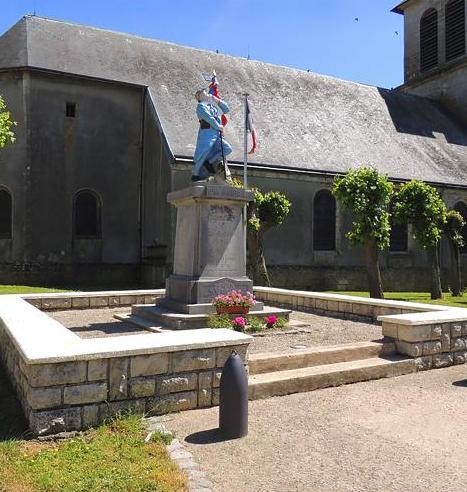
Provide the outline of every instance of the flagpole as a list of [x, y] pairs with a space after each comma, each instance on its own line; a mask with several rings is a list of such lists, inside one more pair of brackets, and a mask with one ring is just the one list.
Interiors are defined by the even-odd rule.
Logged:
[[247, 122], [247, 117], [248, 92], [244, 94], [244, 156], [243, 163], [244, 161], [243, 178], [245, 191], [248, 186], [247, 168], [248, 164], [248, 139], [247, 132], [248, 134], [247, 127], [248, 123]]
[[[247, 124], [248, 93], [243, 93], [244, 99], [244, 159], [243, 176], [244, 190], [247, 191], [248, 185], [247, 169], [248, 161], [248, 137]], [[245, 205], [243, 211], [244, 242], [244, 260], [246, 266], [247, 256], [247, 205]]]

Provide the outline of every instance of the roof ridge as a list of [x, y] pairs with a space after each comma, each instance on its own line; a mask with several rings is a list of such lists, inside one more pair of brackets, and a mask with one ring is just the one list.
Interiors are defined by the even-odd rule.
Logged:
[[259, 60], [247, 59], [246, 58], [225, 53], [219, 53], [206, 49], [189, 46], [169, 41], [152, 38], [135, 34], [120, 31], [67, 21], [29, 14], [22, 17], [27, 20], [32, 19], [36, 19], [85, 29], [118, 35], [165, 45], [167, 45], [203, 53], [207, 53], [255, 64], [284, 69], [299, 74], [308, 74], [326, 79], [362, 87], [389, 90], [393, 90], [390, 88], [386, 88], [366, 83], [345, 79], [335, 76], [307, 70], [300, 68], [277, 64], [271, 62]]

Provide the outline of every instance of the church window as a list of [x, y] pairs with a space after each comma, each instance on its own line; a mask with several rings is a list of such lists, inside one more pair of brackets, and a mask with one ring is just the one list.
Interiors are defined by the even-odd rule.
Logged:
[[465, 16], [465, 0], [450, 0], [446, 5], [445, 19], [446, 25], [446, 60], [449, 61], [465, 54], [466, 50]]
[[[390, 240], [389, 251], [394, 252], [408, 252], [408, 227], [407, 223], [397, 223], [391, 215], [391, 223]], [[390, 206], [390, 210], [392, 213], [393, 201]]]
[[0, 238], [12, 238], [12, 199], [10, 193], [4, 189], [0, 189]]
[[434, 67], [438, 64], [438, 12], [434, 9], [428, 9], [423, 15], [420, 21], [420, 68], [422, 72], [426, 71]]
[[467, 253], [467, 206], [464, 202], [460, 201], [454, 206], [454, 210], [455, 210], [461, 214], [466, 222], [466, 224], [463, 228], [462, 231], [462, 235], [464, 239], [464, 246], [460, 249], [461, 253]]
[[74, 231], [75, 237], [85, 239], [98, 239], [101, 235], [101, 206], [99, 197], [93, 192], [89, 190], [82, 190], [75, 195], [74, 206]]
[[66, 109], [65, 107], [66, 113], [66, 117], [70, 117], [75, 118], [76, 116], [76, 103], [72, 102], [66, 102]]
[[323, 189], [316, 193], [313, 204], [313, 248], [317, 251], [334, 251], [336, 248], [336, 201], [329, 190]]

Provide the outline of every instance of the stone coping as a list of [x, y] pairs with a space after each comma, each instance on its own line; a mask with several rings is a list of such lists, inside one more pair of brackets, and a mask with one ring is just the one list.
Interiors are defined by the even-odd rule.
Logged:
[[454, 309], [463, 309], [461, 308], [453, 308], [449, 306], [435, 305], [402, 301], [398, 301], [382, 299], [378, 299], [329, 293], [292, 290], [276, 288], [262, 287], [254, 286], [254, 292], [282, 294], [282, 295], [307, 297], [316, 299], [345, 302], [350, 302], [355, 304], [359, 304], [398, 309], [405, 309], [409, 308], [415, 311], [444, 311]]
[[0, 322], [27, 364], [58, 363], [62, 362], [108, 358], [133, 355], [174, 352], [184, 350], [194, 350], [200, 348], [209, 348], [248, 344], [253, 340], [251, 336], [226, 329], [206, 329], [186, 330], [177, 332], [157, 333], [88, 339], [82, 339], [55, 320], [28, 303], [19, 295], [0, 296]]
[[435, 312], [414, 313], [395, 315], [386, 315], [378, 316], [377, 320], [386, 323], [392, 323], [402, 325], [408, 325], [412, 326], [432, 324], [453, 322], [466, 321], [467, 319], [467, 309], [461, 308], [449, 308], [448, 310]]
[[147, 289], [145, 290], [130, 290], [108, 291], [97, 291], [75, 292], [46, 293], [16, 294], [8, 294], [1, 297], [20, 297], [25, 300], [30, 299], [48, 299], [79, 298], [92, 297], [127, 296], [150, 295], [165, 295], [165, 289]]
[[201, 198], [206, 199], [222, 200], [246, 202], [252, 201], [254, 198], [254, 193], [250, 191], [245, 191], [244, 189], [234, 188], [229, 185], [218, 185], [206, 184], [204, 185], [195, 185], [179, 190], [171, 192], [167, 195], [167, 201], [170, 203], [175, 203], [182, 202], [186, 200]]

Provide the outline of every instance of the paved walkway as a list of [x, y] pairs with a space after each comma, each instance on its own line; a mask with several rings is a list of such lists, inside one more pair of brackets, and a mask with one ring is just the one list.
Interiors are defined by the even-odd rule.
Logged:
[[196, 410], [175, 415], [166, 424], [194, 455], [213, 483], [215, 491], [234, 490], [240, 492], [281, 491], [397, 491], [464, 492], [467, 488], [467, 366], [463, 365], [393, 378], [250, 402], [250, 433], [245, 439], [222, 442], [215, 431], [218, 425], [218, 409]]

